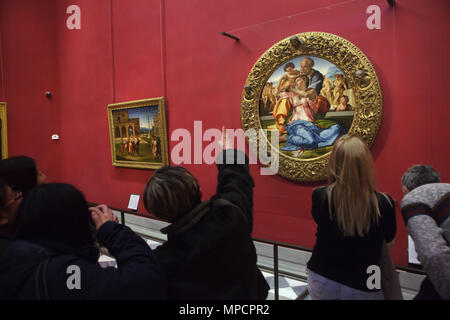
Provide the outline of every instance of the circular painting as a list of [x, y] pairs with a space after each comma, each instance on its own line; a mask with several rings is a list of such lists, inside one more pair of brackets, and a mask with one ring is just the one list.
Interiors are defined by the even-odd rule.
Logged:
[[[354, 133], [360, 136], [370, 147], [375, 137], [381, 121], [382, 107], [381, 91], [374, 69], [365, 55], [355, 46], [341, 37], [325, 33], [312, 32], [296, 35], [285, 39], [276, 44], [263, 54], [252, 69], [247, 80], [243, 93], [241, 113], [242, 122], [244, 129], [257, 129], [266, 139], [260, 139], [258, 147], [261, 148], [261, 140], [270, 151], [278, 157], [279, 165], [277, 173], [289, 179], [299, 181], [314, 181], [326, 179], [326, 168], [330, 152], [336, 139], [345, 133]], [[274, 133], [278, 135], [278, 143], [274, 144], [271, 137]]]

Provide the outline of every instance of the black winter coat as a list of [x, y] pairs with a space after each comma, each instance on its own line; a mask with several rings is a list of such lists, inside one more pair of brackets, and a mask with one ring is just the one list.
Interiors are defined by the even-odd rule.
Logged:
[[234, 153], [232, 149], [219, 154], [225, 164], [218, 164], [218, 184], [216, 194], [209, 200], [199, 205], [181, 219], [166, 227], [161, 231], [168, 234], [168, 241], [155, 250], [156, 255], [166, 273], [169, 282], [168, 293], [168, 299], [209, 299], [213, 300], [226, 299], [266, 299], [269, 287], [256, 264], [257, 258], [256, 251], [251, 237], [253, 217], [253, 192], [254, 182], [249, 172], [248, 159], [244, 154], [240, 153], [241, 159], [245, 159], [245, 164], [226, 164], [239, 159], [238, 152]]
[[[166, 295], [167, 283], [160, 266], [148, 245], [128, 227], [112, 222], [107, 222], [98, 230], [97, 241], [108, 249], [117, 260], [118, 268], [111, 267], [103, 269], [97, 262], [99, 256], [98, 249], [94, 247], [85, 248], [81, 250], [65, 247], [60, 244], [34, 243], [22, 240], [16, 240], [11, 243], [0, 259], [0, 300], [9, 299], [69, 299], [73, 300], [82, 299], [165, 299]], [[80, 288], [72, 288], [76, 282], [73, 277], [76, 273], [69, 266], [79, 266]], [[48, 261], [47, 267], [43, 265]]]

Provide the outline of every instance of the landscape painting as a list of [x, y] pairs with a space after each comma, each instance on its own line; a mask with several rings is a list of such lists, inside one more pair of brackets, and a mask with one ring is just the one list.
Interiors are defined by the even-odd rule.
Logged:
[[167, 136], [165, 119], [164, 100], [163, 98], [149, 99], [108, 105], [109, 126], [111, 141], [112, 162], [114, 166], [155, 169], [168, 164], [167, 143]]

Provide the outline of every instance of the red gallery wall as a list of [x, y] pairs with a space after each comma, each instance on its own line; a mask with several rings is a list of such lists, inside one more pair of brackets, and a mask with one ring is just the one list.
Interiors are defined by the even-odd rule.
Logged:
[[[400, 176], [410, 166], [417, 163], [430, 163], [440, 172], [444, 181], [449, 181], [450, 176], [448, 143], [450, 112], [445, 102], [450, 88], [447, 80], [449, 48], [450, 2], [443, 0], [398, 0], [395, 11], [383, 0], [334, 1], [328, 0], [309, 1], [283, 0], [278, 2], [249, 0], [218, 1], [204, 0], [72, 0], [0, 0], [1, 101], [7, 101], [9, 156], [24, 154], [34, 157], [50, 181], [69, 182], [81, 189], [89, 201], [105, 203], [115, 207], [126, 208], [130, 193], [140, 193], [153, 171], [112, 167], [106, 106], [111, 103], [165, 96], [168, 134], [180, 127], [193, 131], [194, 120], [202, 120], [203, 128], [240, 128], [240, 103], [243, 86], [250, 70], [261, 54], [275, 43], [293, 34], [310, 31], [330, 32], [344, 37], [360, 48], [372, 62], [381, 83], [384, 104], [382, 125], [372, 148], [376, 167], [378, 188], [401, 201]], [[254, 236], [309, 247], [314, 245], [315, 225], [310, 215], [311, 191], [318, 183], [301, 184], [290, 182], [278, 176], [260, 176], [259, 165], [253, 165], [251, 171], [256, 183], [254, 213], [255, 217]], [[216, 167], [204, 165], [186, 165], [199, 179], [205, 199], [214, 193], [216, 184]], [[397, 264], [407, 265], [407, 232], [397, 211], [398, 231], [393, 256]], [[368, 30], [366, 7], [375, 3], [381, 7], [381, 30]], [[81, 30], [67, 30], [67, 7], [74, 4], [81, 8]], [[218, 34], [227, 31], [240, 37], [239, 43]], [[50, 140], [53, 133], [60, 134], [60, 141]], [[51, 99], [46, 98], [45, 91], [52, 91]], [[138, 212], [146, 212], [141, 203]], [[169, 142], [169, 151], [176, 143]]]

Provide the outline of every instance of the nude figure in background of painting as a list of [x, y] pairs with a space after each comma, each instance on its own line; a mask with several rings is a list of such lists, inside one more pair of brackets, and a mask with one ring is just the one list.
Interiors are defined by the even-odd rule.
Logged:
[[326, 98], [329, 103], [332, 104], [334, 103], [334, 94], [332, 86], [330, 79], [324, 77], [323, 84], [323, 86], [319, 94]]
[[261, 99], [262, 99], [262, 110], [261, 110], [264, 115], [269, 114], [272, 112], [274, 107], [276, 103], [276, 99], [274, 94], [273, 91], [273, 85], [271, 82], [267, 82], [264, 88]]
[[334, 91], [333, 89], [334, 101], [330, 104], [337, 105], [338, 105], [340, 101], [340, 98], [344, 95], [344, 91], [348, 89], [348, 87], [345, 80], [343, 75], [341, 74], [336, 74], [335, 76]]

